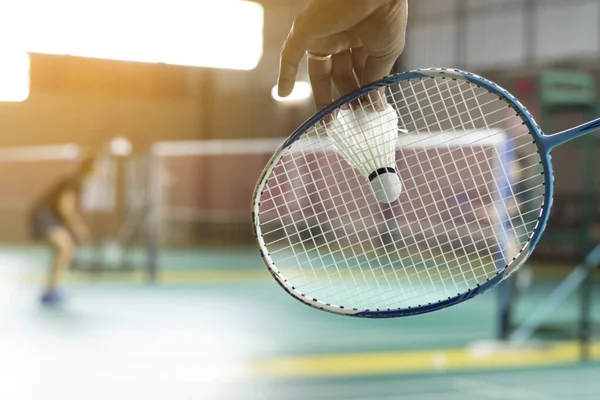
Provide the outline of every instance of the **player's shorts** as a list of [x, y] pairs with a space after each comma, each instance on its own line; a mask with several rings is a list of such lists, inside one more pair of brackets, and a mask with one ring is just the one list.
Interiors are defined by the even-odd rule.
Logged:
[[42, 206], [34, 208], [32, 215], [32, 231], [33, 235], [36, 240], [40, 240], [44, 239], [49, 231], [54, 228], [61, 227], [65, 227], [64, 223], [46, 207]]

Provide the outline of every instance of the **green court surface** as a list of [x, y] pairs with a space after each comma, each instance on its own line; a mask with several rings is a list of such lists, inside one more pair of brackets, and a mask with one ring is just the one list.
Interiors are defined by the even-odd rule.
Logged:
[[[549, 325], [568, 327], [544, 348], [525, 351], [509, 351], [491, 355], [469, 350], [472, 343], [494, 338], [496, 297], [494, 290], [473, 301], [437, 313], [416, 317], [386, 320], [364, 320], [332, 315], [308, 308], [287, 296], [272, 280], [253, 249], [225, 249], [161, 252], [159, 283], [145, 284], [142, 274], [106, 274], [98, 279], [81, 272], [71, 273], [66, 288], [70, 300], [63, 310], [44, 310], [37, 305], [39, 287], [49, 255], [43, 248], [1, 247], [0, 252], [0, 368], [0, 399], [401, 399], [600, 399], [600, 343], [593, 344], [593, 362], [580, 363], [574, 338], [577, 304], [574, 298], [555, 313]], [[552, 288], [553, 281], [538, 282], [523, 299], [518, 310], [526, 313]], [[600, 320], [600, 299], [597, 292], [594, 301], [595, 321]]]

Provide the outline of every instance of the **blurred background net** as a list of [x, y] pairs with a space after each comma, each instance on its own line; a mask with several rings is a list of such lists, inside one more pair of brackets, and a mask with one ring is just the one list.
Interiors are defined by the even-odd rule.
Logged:
[[155, 202], [155, 213], [160, 242], [172, 246], [190, 246], [234, 243], [252, 245], [253, 236], [249, 211], [254, 187], [265, 165], [282, 142], [280, 139], [266, 140], [254, 139], [242, 140], [220, 140], [184, 142], [159, 142], [153, 145], [151, 154], [152, 176], [152, 195]]

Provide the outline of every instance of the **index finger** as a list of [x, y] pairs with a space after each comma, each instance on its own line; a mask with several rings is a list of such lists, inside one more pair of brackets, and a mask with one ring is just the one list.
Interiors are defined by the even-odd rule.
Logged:
[[278, 96], [285, 97], [291, 94], [294, 86], [299, 64], [304, 55], [304, 50], [298, 44], [294, 34], [294, 29], [293, 27], [287, 38], [281, 53], [280, 60], [280, 64], [278, 80]]

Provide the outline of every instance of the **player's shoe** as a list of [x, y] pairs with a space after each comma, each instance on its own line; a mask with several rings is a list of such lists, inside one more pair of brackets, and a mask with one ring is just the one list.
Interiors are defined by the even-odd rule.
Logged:
[[60, 291], [56, 290], [51, 290], [44, 292], [40, 300], [43, 305], [48, 306], [56, 306], [61, 304], [65, 301], [64, 296]]

